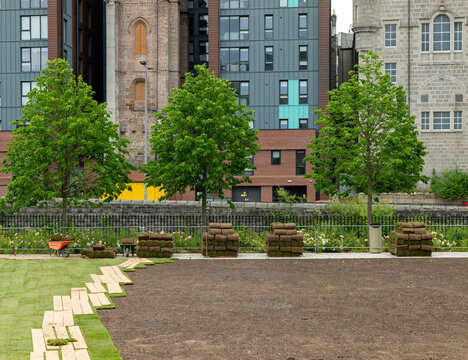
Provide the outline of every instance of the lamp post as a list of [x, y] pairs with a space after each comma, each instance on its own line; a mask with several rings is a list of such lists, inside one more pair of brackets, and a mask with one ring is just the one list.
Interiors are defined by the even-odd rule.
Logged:
[[[150, 70], [153, 68], [148, 67], [146, 61], [140, 61], [141, 65], [145, 66], [145, 113], [144, 134], [144, 163], [146, 166], [147, 162], [147, 144], [148, 122], [148, 70]], [[147, 200], [147, 187], [145, 182], [144, 185], [144, 200]]]

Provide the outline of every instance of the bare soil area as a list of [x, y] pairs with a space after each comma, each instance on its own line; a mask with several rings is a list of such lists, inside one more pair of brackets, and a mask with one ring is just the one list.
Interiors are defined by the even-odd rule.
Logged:
[[99, 311], [102, 320], [125, 360], [161, 359], [182, 360], [208, 359], [213, 360], [266, 359], [271, 360], [366, 359], [468, 359], [468, 259], [424, 259], [335, 260], [192, 260], [148, 267], [129, 274], [135, 284], [124, 287], [128, 297], [114, 298], [116, 309]]

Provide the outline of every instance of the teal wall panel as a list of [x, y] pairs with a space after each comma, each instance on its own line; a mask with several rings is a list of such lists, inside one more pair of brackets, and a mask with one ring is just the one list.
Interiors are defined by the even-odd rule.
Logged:
[[299, 105], [299, 80], [288, 80], [288, 105]]
[[299, 119], [309, 119], [309, 105], [279, 105], [279, 119], [288, 119], [288, 129], [299, 129]]
[[288, 7], [298, 7], [299, 4], [298, 3], [299, 0], [288, 0]]

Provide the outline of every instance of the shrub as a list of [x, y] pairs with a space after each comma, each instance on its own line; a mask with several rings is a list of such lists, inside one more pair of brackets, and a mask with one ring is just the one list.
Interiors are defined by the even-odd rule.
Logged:
[[433, 193], [441, 197], [446, 200], [455, 200], [468, 198], [468, 173], [463, 172], [458, 168], [446, 171], [442, 173], [442, 176], [437, 176], [434, 170], [431, 180], [431, 189]]
[[[367, 205], [365, 201], [360, 197], [355, 196], [355, 197], [344, 198], [340, 198], [336, 201], [331, 201], [328, 205], [327, 211], [329, 215], [336, 216], [361, 217], [367, 217]], [[387, 204], [378, 203], [373, 205], [373, 215], [378, 217], [379, 216], [393, 216], [393, 207]]]

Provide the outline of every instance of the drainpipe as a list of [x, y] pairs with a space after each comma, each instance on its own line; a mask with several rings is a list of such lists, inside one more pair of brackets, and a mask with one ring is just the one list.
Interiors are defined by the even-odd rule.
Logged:
[[407, 68], [408, 76], [408, 80], [407, 78], [408, 84], [407, 94], [409, 113], [411, 109], [411, 52], [410, 48], [411, 42], [411, 30], [410, 26], [411, 16], [411, 0], [408, 0], [408, 37], [407, 41], [408, 51], [407, 57], [408, 55], [408, 70]]

